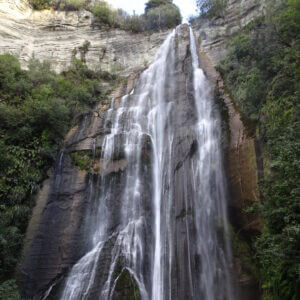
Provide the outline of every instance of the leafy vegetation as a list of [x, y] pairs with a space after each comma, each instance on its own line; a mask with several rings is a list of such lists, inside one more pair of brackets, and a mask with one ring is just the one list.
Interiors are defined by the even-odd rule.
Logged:
[[208, 17], [208, 18], [217, 17], [223, 17], [226, 9], [228, 0], [196, 0], [199, 11], [202, 16], [204, 15]]
[[257, 269], [254, 260], [252, 250], [248, 244], [238, 232], [237, 234], [231, 226], [229, 230], [230, 234], [230, 237], [232, 245], [232, 253], [234, 258], [239, 260], [241, 271], [247, 273], [245, 274], [250, 274], [253, 276], [257, 276]]
[[75, 11], [87, 8], [88, 6], [88, 2], [85, 0], [60, 0], [58, 1], [52, 1], [54, 2], [53, 7], [58, 10], [73, 11]]
[[171, 0], [149, 0], [145, 5], [145, 11], [146, 13], [152, 9], [157, 8], [161, 6], [167, 5], [171, 5], [173, 1]]
[[0, 299], [14, 299], [9, 296], [13, 284], [10, 279], [14, 277], [15, 269], [19, 259], [31, 206], [31, 198], [54, 161], [63, 138], [75, 118], [88, 111], [100, 101], [106, 99], [106, 95], [109, 91], [100, 82], [109, 81], [111, 86], [117, 81], [117, 77], [107, 73], [90, 71], [81, 61], [74, 59], [72, 66], [69, 70], [59, 75], [52, 71], [49, 64], [32, 60], [27, 71], [22, 70], [17, 59], [10, 54], [0, 55], [0, 191], [0, 292], [7, 290], [7, 297]]
[[51, 8], [59, 10], [66, 10], [68, 11], [79, 10], [87, 7], [90, 1], [84, 0], [29, 0], [29, 3], [32, 7], [33, 8], [37, 10], [49, 9]]
[[20, 295], [19, 295], [17, 286], [14, 280], [9, 280], [1, 284], [0, 285], [0, 299], [3, 300], [20, 300]]
[[282, 300], [299, 299], [300, 293], [300, 203], [299, 199], [300, 165], [299, 117], [300, 91], [300, 0], [289, 0], [283, 2], [277, 7], [270, 5], [266, 16], [253, 22], [231, 39], [230, 43], [231, 51], [227, 58], [220, 64], [219, 68], [234, 99], [241, 109], [244, 115], [255, 123], [265, 145], [265, 179], [261, 182], [262, 202], [258, 211], [266, 222], [262, 233], [255, 242], [255, 251], [263, 288], [265, 299], [278, 299]]
[[29, 0], [29, 4], [35, 9], [37, 10], [48, 9], [52, 6], [53, 2], [52, 0]]
[[[154, 30], [174, 27], [181, 23], [182, 18], [179, 9], [170, 1], [149, 1], [146, 5], [145, 13], [144, 17], [146, 22], [146, 30]], [[149, 6], [150, 2], [156, 2], [156, 5]], [[160, 6], [157, 2], [161, 2]]]
[[94, 158], [95, 158], [92, 152], [93, 151], [84, 150], [80, 151], [75, 151], [69, 154], [72, 160], [72, 163], [76, 166], [81, 170], [89, 170], [92, 166], [94, 162]]
[[115, 9], [112, 7], [104, 0], [93, 2], [86, 0], [31, 0], [30, 3], [33, 8], [39, 10], [52, 8], [56, 10], [73, 11], [85, 9], [93, 13], [94, 17], [94, 26], [113, 28], [119, 28], [137, 33], [147, 31], [155, 31], [174, 27], [181, 23], [181, 15], [178, 7], [174, 5], [172, 0], [151, 0], [146, 3], [145, 14], [141, 15], [130, 15], [121, 9]]
[[111, 28], [119, 28], [137, 33], [147, 31], [155, 31], [168, 28], [172, 28], [181, 23], [181, 15], [178, 7], [173, 4], [171, 0], [151, 0], [146, 3], [145, 14], [141, 15], [135, 15], [131, 16], [121, 9], [115, 10], [105, 1], [96, 2], [93, 6], [86, 7], [94, 14], [96, 24], [100, 26], [105, 25]]

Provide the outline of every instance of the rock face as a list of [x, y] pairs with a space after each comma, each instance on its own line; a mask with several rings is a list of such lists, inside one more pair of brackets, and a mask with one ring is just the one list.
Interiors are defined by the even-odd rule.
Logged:
[[[84, 237], [86, 233], [83, 229], [85, 215], [91, 204], [89, 184], [101, 170], [94, 170], [92, 165], [81, 170], [72, 154], [77, 154], [83, 159], [92, 160], [90, 153], [97, 149], [98, 155], [94, 157], [93, 164], [99, 166], [100, 162], [99, 152], [104, 136], [110, 131], [104, 123], [109, 103], [98, 106], [98, 111], [85, 116], [79, 125], [71, 129], [66, 139], [64, 147], [58, 158], [54, 173], [50, 176], [50, 183], [46, 182], [38, 197], [34, 215], [34, 224], [30, 224], [27, 236], [27, 244], [24, 252], [25, 260], [20, 275], [20, 281], [22, 299], [41, 299], [46, 290], [60, 282], [68, 269], [83, 255], [85, 248]], [[118, 175], [126, 166], [121, 159], [116, 158], [114, 167], [106, 168], [106, 175]], [[120, 90], [127, 91], [126, 86], [113, 94], [117, 99], [120, 95]], [[115, 188], [116, 194], [119, 190], [116, 184]]]
[[[263, 176], [263, 161], [261, 143], [249, 129], [247, 125], [243, 122], [242, 118], [225, 89], [224, 83], [220, 75], [214, 67], [213, 63], [208, 54], [204, 52], [200, 52], [200, 59], [201, 65], [215, 92], [216, 101], [220, 103], [223, 108], [223, 122], [226, 123], [225, 135], [228, 130], [227, 142], [225, 137], [223, 148], [226, 165], [226, 174], [229, 191], [228, 204], [229, 220], [235, 231], [239, 232], [239, 236], [245, 241], [250, 243], [252, 237], [261, 231], [262, 225], [261, 219], [245, 214], [243, 210], [261, 200], [258, 185]], [[242, 257], [246, 253], [235, 253], [234, 258], [235, 267], [239, 284], [240, 294], [241, 299], [260, 299], [260, 295], [258, 283], [249, 269], [249, 266], [244, 266], [242, 261], [249, 258]]]
[[[237, 110], [229, 95], [225, 89], [224, 83], [220, 75], [215, 69], [211, 60], [206, 52], [200, 52], [200, 57], [201, 65], [215, 90], [215, 95], [218, 101], [222, 101], [225, 106], [228, 119], [227, 118], [229, 132], [228, 141], [224, 147], [226, 151], [228, 181], [230, 188], [229, 208], [233, 210], [231, 213], [239, 228], [248, 221], [238, 220], [238, 216], [247, 217], [242, 212], [242, 210], [257, 201], [261, 201], [258, 188], [258, 181], [262, 178], [263, 174], [261, 159], [261, 154], [260, 143], [256, 140], [255, 135], [247, 126], [243, 121], [241, 115]], [[252, 224], [253, 228], [255, 228], [255, 224]], [[247, 228], [241, 228], [244, 230]]]
[[227, 237], [225, 181], [219, 144], [220, 136], [220, 121], [218, 113], [213, 107], [210, 86], [199, 67], [195, 41], [188, 25], [182, 25], [165, 41], [154, 64], [139, 76], [132, 78], [116, 92], [111, 103], [103, 103], [92, 113], [83, 117], [79, 125], [69, 132], [49, 184], [41, 194], [42, 205], [36, 208], [41, 212], [40, 219], [36, 216], [21, 269], [19, 282], [23, 299], [40, 299], [45, 296], [55, 299], [157, 299], [200, 299], [234, 299], [232, 288], [230, 254]]
[[[120, 195], [125, 184], [121, 175], [128, 167], [128, 163], [121, 148], [114, 153], [114, 160], [108, 164], [101, 160], [100, 156], [103, 139], [111, 131], [111, 124], [105, 122], [110, 103], [103, 103], [92, 113], [84, 117], [80, 123], [69, 132], [53, 174], [39, 194], [36, 212], [30, 226], [24, 260], [19, 281], [24, 299], [40, 299], [47, 290], [53, 298], [57, 300], [59, 289], [55, 288], [64, 282], [66, 273], [84, 254], [88, 246], [88, 242], [83, 242], [86, 235], [84, 220], [93, 208], [93, 202], [91, 196], [91, 182], [97, 182], [102, 175], [114, 181], [114, 194], [110, 209], [114, 211], [110, 225], [111, 234], [119, 226], [120, 212], [115, 208], [120, 206]], [[87, 11], [65, 13], [49, 11], [33, 12], [28, 6], [26, 0], [0, 0], [0, 53], [10, 52], [20, 58], [22, 66], [26, 67], [31, 56], [41, 60], [49, 60], [57, 72], [68, 68], [72, 55], [84, 59], [90, 68], [104, 70], [130, 76], [126, 84], [120, 87], [114, 94], [115, 101], [113, 106], [116, 110], [121, 102], [122, 95], [130, 93], [138, 80], [138, 72], [153, 62], [156, 52], [168, 33], [163, 32], [150, 35], [140, 34], [132, 34], [119, 30], [106, 30], [92, 27], [92, 15]], [[231, 0], [223, 19], [203, 20], [195, 25], [202, 42], [201, 47], [208, 55], [202, 53], [200, 57], [201, 64], [219, 100], [223, 102], [227, 108], [229, 119], [230, 140], [226, 154], [226, 168], [230, 191], [229, 204], [230, 219], [235, 227], [241, 229], [246, 236], [260, 227], [259, 221], [246, 216], [242, 211], [247, 205], [259, 200], [258, 181], [262, 175], [262, 166], [260, 145], [254, 135], [248, 134], [247, 128], [225, 90], [223, 82], [213, 67], [227, 54], [226, 38], [258, 16], [264, 13], [265, 1], [253, 0]], [[177, 257], [184, 257], [188, 246], [186, 231], [186, 222], [191, 226], [191, 212], [180, 196], [185, 193], [182, 178], [188, 178], [185, 170], [190, 169], [191, 158], [197, 150], [194, 144], [194, 137], [186, 130], [195, 119], [195, 108], [192, 103], [192, 68], [187, 29], [180, 32], [182, 38], [178, 53], [181, 58], [176, 64], [177, 79], [176, 88], [178, 114], [173, 118], [178, 121], [173, 124], [176, 132], [174, 140], [174, 159], [172, 166], [176, 182], [174, 192], [176, 205], [172, 213], [175, 219], [173, 236], [177, 243], [175, 253]], [[128, 297], [139, 298], [136, 293], [137, 283], [131, 273], [122, 267], [123, 261], [122, 256], [118, 262], [119, 277], [113, 298]], [[181, 270], [177, 285], [173, 286], [172, 295], [175, 299], [189, 299], [189, 282], [186, 276], [188, 260], [177, 260], [174, 269]], [[146, 137], [142, 146], [145, 165], [143, 180], [145, 187], [144, 195], [146, 216], [151, 220], [150, 193], [151, 185], [149, 169], [151, 150], [148, 146], [149, 142]], [[103, 276], [109, 272], [110, 251], [116, 239], [113, 235], [104, 246], [104, 256], [100, 258], [102, 267], [95, 271], [99, 282], [104, 285]], [[245, 287], [246, 292], [242, 299], [258, 299], [256, 295], [251, 295], [248, 288], [252, 279], [241, 269], [238, 275], [246, 279], [240, 284]], [[99, 292], [99, 287], [93, 287], [91, 293], [95, 298]], [[87, 51], [83, 53], [82, 49], [86, 42], [91, 43]], [[151, 268], [151, 261], [147, 259], [144, 268]], [[131, 288], [124, 290], [124, 282]], [[152, 234], [147, 242], [151, 244]], [[122, 135], [118, 143], [122, 145]]]
[[[228, 37], [239, 30], [253, 20], [265, 13], [267, 2], [266, 0], [228, 0], [228, 4], [221, 17], [216, 18], [195, 20], [193, 27], [199, 31], [201, 41], [201, 45], [204, 51], [208, 53], [214, 65], [224, 58], [228, 50], [226, 43]], [[275, 3], [277, 0], [274, 0]]]
[[[8, 52], [17, 56], [20, 60], [22, 66], [26, 67], [29, 61], [33, 57], [42, 61], [47, 60], [51, 62], [54, 69], [58, 72], [67, 69], [70, 64], [73, 55], [86, 61], [87, 65], [92, 69], [100, 69], [123, 75], [128, 75], [132, 72], [142, 69], [149, 65], [153, 60], [158, 48], [164, 40], [168, 32], [163, 32], [152, 34], [134, 34], [121, 30], [112, 30], [93, 28], [93, 15], [89, 12], [85, 11], [73, 12], [61, 12], [48, 10], [40, 11], [32, 11], [25, 0], [0, 0], [0, 54]], [[83, 49], [89, 43], [87, 51]]]
[[[241, 240], [244, 244], [244, 249], [251, 248], [251, 244], [254, 236], [260, 232], [262, 227], [262, 220], [244, 213], [244, 209], [262, 200], [259, 191], [258, 183], [263, 177], [263, 155], [262, 144], [249, 124], [242, 116], [235, 104], [226, 90], [224, 83], [220, 75], [216, 70], [215, 67], [226, 55], [230, 49], [228, 42], [230, 37], [252, 21], [266, 13], [267, 5], [276, 5], [280, 1], [254, 0], [228, 0], [227, 8], [223, 12], [221, 17], [209, 19], [204, 18], [196, 20], [193, 25], [197, 32], [201, 47], [201, 52], [200, 56], [201, 64], [213, 87], [217, 101], [222, 104], [223, 110], [223, 121], [225, 121], [227, 127], [224, 133], [228, 132], [228, 141], [224, 146], [224, 150], [229, 191], [229, 219], [235, 232], [237, 232], [240, 239], [237, 246], [241, 248]], [[260, 299], [260, 293], [255, 272], [251, 266], [246, 266], [245, 260], [251, 261], [251, 249], [243, 253], [234, 253], [234, 260], [240, 284], [241, 294], [241, 299]]]

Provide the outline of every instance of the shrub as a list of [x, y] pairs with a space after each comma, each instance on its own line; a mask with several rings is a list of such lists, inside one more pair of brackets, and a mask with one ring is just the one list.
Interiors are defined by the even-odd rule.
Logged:
[[172, 28], [180, 24], [182, 19], [181, 20], [181, 15], [179, 9], [174, 5], [162, 5], [148, 10], [145, 15], [146, 25], [146, 29], [149, 30], [158, 30], [166, 28]]
[[70, 155], [73, 164], [81, 170], [88, 170], [92, 167], [93, 163], [93, 154], [88, 151], [79, 151], [75, 152], [72, 152]]
[[[30, 199], [32, 194], [36, 191], [39, 184], [47, 175], [47, 171], [54, 161], [61, 143], [69, 127], [80, 114], [87, 112], [93, 108], [95, 104], [105, 99], [107, 91], [101, 83], [104, 79], [112, 86], [119, 79], [111, 74], [89, 70], [83, 62], [74, 59], [71, 68], [62, 74], [57, 74], [52, 71], [49, 63], [31, 60], [28, 71], [21, 70], [18, 60], [10, 54], [0, 55], [0, 189], [0, 294], [5, 289], [5, 294], [10, 295], [11, 282], [1, 283], [14, 277], [17, 262], [18, 263], [31, 206]], [[86, 42], [83, 47], [88, 47]], [[7, 297], [4, 299], [16, 299]]]
[[135, 15], [131, 16], [122, 9], [114, 9], [104, 0], [97, 1], [92, 4], [87, 0], [31, 0], [31, 4], [34, 9], [44, 9], [53, 7], [54, 9], [68, 11], [76, 11], [81, 9], [85, 9], [91, 12], [94, 16], [93, 26], [105, 26], [111, 28], [118, 28], [130, 31], [134, 33], [139, 33], [147, 30], [154, 31], [174, 27], [181, 23], [181, 16], [178, 7], [173, 4], [171, 0], [152, 0], [147, 3], [144, 15]]
[[262, 234], [256, 240], [254, 244], [255, 256], [259, 270], [265, 299], [279, 299], [286, 300], [299, 298], [300, 266], [300, 208], [299, 204], [300, 160], [299, 129], [300, 65], [300, 30], [299, 26], [300, 14], [299, 0], [284, 1], [279, 7], [269, 6], [268, 18], [257, 19], [233, 37], [230, 44], [231, 50], [228, 56], [219, 66], [227, 87], [246, 118], [255, 120], [260, 138], [264, 141], [265, 161], [264, 179], [260, 184], [260, 188], [263, 198], [259, 212], [265, 223]]
[[233, 53], [239, 61], [245, 57], [249, 56], [251, 52], [251, 42], [250, 37], [246, 34], [240, 34], [232, 38], [231, 45], [229, 46], [231, 46]]
[[14, 280], [11, 280], [7, 281], [2, 284], [0, 284], [0, 299], [11, 300], [19, 300], [21, 299], [19, 294], [18, 292], [18, 288]]
[[57, 10], [74, 11], [89, 7], [88, 6], [88, 1], [86, 0], [30, 0], [29, 2], [32, 7], [37, 10], [48, 9], [53, 8]]
[[197, 0], [197, 5], [201, 15], [202, 15], [206, 16], [210, 18], [215, 17], [220, 17], [224, 16], [225, 8], [226, 10], [228, 0]]
[[52, 6], [53, 2], [53, 0], [29, 0], [29, 4], [35, 9], [37, 10], [48, 9]]
[[128, 16], [125, 20], [122, 26], [122, 29], [128, 30], [134, 33], [139, 33], [145, 31], [146, 24], [143, 16], [139, 16], [136, 15], [132, 16]]
[[145, 5], [145, 13], [146, 13], [150, 10], [156, 8], [160, 6], [169, 5], [167, 4], [172, 4], [173, 1], [171, 0], [152, 0], [148, 1]]
[[99, 1], [101, 2], [94, 3], [96, 4], [92, 7], [90, 9], [94, 16], [95, 20], [95, 22], [102, 25], [106, 25], [110, 27], [113, 27], [115, 23], [116, 15], [115, 13], [108, 3], [104, 1]]
[[75, 11], [87, 8], [88, 6], [87, 1], [85, 0], [64, 0], [62, 1], [56, 2], [54, 7], [57, 9], [68, 11]]
[[167, 28], [171, 28], [181, 23], [181, 17], [179, 9], [174, 5], [173, 6], [172, 1], [164, 0], [158, 1], [151, 1], [151, 5], [148, 6], [145, 11], [145, 14], [140, 16], [136, 15], [131, 16], [127, 14], [127, 13], [120, 9], [116, 10], [114, 9], [104, 1], [97, 2], [92, 6], [88, 8], [93, 14], [95, 19], [94, 20], [95, 24], [101, 26], [105, 25], [112, 28], [119, 28], [137, 33], [142, 32], [146, 30], [158, 30]]

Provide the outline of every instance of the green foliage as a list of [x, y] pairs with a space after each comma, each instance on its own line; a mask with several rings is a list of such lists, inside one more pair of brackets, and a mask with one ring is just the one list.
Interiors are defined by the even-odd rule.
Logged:
[[75, 118], [88, 111], [96, 104], [106, 98], [107, 91], [100, 82], [107, 81], [111, 87], [119, 78], [106, 72], [95, 72], [88, 69], [81, 61], [74, 59], [71, 68], [59, 75], [52, 71], [49, 63], [31, 60], [28, 71], [22, 70], [17, 59], [10, 54], [0, 55], [0, 195], [0, 283], [14, 276], [15, 268], [19, 258], [31, 206], [30, 199], [40, 183], [46, 176], [47, 171], [54, 161], [63, 138]]
[[93, 154], [90, 152], [92, 151], [75, 151], [77, 152], [73, 152], [70, 154], [72, 161], [73, 164], [82, 170], [88, 170], [92, 167], [93, 161]]
[[165, 4], [153, 8], [148, 10], [147, 11], [145, 15], [146, 25], [146, 29], [149, 30], [159, 30], [165, 28], [171, 28], [175, 27], [180, 24], [182, 19], [181, 16], [179, 9], [175, 5], [171, 4]]
[[174, 5], [172, 0], [151, 0], [146, 5], [145, 14], [141, 15], [130, 15], [121, 9], [115, 9], [104, 0], [97, 1], [92, 3], [86, 0], [31, 0], [31, 4], [33, 8], [38, 10], [43, 9], [52, 8], [56, 10], [73, 11], [85, 9], [93, 13], [94, 17], [93, 26], [112, 28], [118, 28], [136, 33], [147, 31], [155, 31], [174, 27], [181, 23], [182, 18], [178, 7]]
[[29, 4], [35, 9], [37, 10], [48, 9], [52, 6], [53, 2], [53, 0], [29, 0]]
[[234, 232], [233, 228], [230, 228], [230, 236], [232, 245], [233, 257], [234, 257], [240, 260], [240, 261], [242, 272], [244, 272], [247, 274], [251, 274], [254, 276], [258, 275], [257, 274], [257, 269], [256, 269], [253, 257], [253, 252], [246, 241], [241, 237], [240, 237], [238, 233]]
[[282, 300], [299, 299], [300, 269], [300, 194], [299, 186], [300, 178], [300, 144], [299, 140], [300, 76], [300, 0], [290, 0], [277, 7], [270, 5], [267, 17], [258, 19], [232, 38], [230, 43], [231, 51], [226, 60], [222, 62], [219, 68], [234, 99], [246, 117], [255, 121], [265, 145], [265, 176], [260, 188], [264, 198], [259, 211], [265, 221], [265, 226], [261, 236], [255, 241], [255, 254], [260, 272], [265, 298]]
[[114, 291], [114, 295], [113, 295], [115, 299], [137, 300], [141, 300], [142, 298], [140, 294], [139, 288], [135, 279], [131, 273], [126, 269], [121, 267], [120, 265], [121, 264], [117, 265], [117, 269], [114, 275], [116, 276], [116, 285]]
[[146, 5], [145, 14], [140, 16], [136, 15], [131, 16], [122, 10], [116, 10], [111, 7], [107, 2], [103, 1], [98, 2], [93, 6], [88, 9], [94, 14], [95, 20], [95, 24], [101, 26], [105, 25], [111, 28], [119, 28], [137, 33], [147, 31], [155, 31], [163, 29], [170, 28], [174, 27], [181, 23], [181, 15], [178, 7], [173, 4], [172, 1], [166, 0], [157, 0], [153, 1], [149, 1]]
[[77, 11], [82, 9], [86, 9], [88, 6], [88, 4], [86, 0], [65, 0], [61, 1], [54, 1], [53, 7], [56, 9], [67, 11]]
[[89, 48], [91, 44], [90, 42], [86, 40], [83, 44], [83, 45], [78, 48], [79, 52], [80, 52], [81, 60], [84, 64], [86, 61], [86, 55], [89, 50]]
[[[100, 158], [101, 156], [101, 147], [97, 147], [94, 151], [88, 150], [84, 150], [74, 151], [70, 153], [71, 161], [72, 159], [72, 164], [82, 170], [88, 171], [89, 170], [95, 165]], [[96, 167], [95, 170], [97, 169]]]
[[21, 299], [19, 294], [17, 286], [14, 280], [10, 280], [0, 284], [0, 299], [3, 300], [19, 300]]
[[88, 7], [88, 1], [86, 0], [29, 0], [29, 4], [31, 5], [33, 9], [39, 10], [48, 9], [52, 8], [57, 10], [74, 11], [86, 8]]
[[115, 12], [106, 1], [99, 1], [101, 2], [96, 2], [94, 6], [91, 8], [91, 12], [94, 14], [95, 20], [98, 23], [107, 25], [110, 27], [114, 27], [115, 23]]
[[209, 18], [218, 17], [223, 17], [226, 9], [228, 0], [196, 0], [197, 4], [200, 14]]
[[120, 27], [123, 29], [128, 30], [134, 33], [140, 33], [144, 31], [145, 31], [146, 26], [144, 17], [142, 16], [135, 15], [133, 16], [128, 16], [124, 21], [123, 26]]
[[145, 13], [146, 13], [150, 10], [156, 8], [160, 6], [163, 6], [168, 5], [173, 3], [173, 1], [171, 0], [149, 0], [145, 5]]

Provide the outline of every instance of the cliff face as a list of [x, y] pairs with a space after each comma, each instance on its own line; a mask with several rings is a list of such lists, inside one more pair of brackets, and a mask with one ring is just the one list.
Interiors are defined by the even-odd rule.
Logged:
[[69, 67], [73, 55], [86, 61], [87, 65], [92, 69], [100, 69], [123, 75], [127, 75], [135, 71], [142, 69], [151, 63], [159, 46], [162, 44], [168, 32], [162, 32], [150, 35], [146, 34], [132, 34], [128, 32], [116, 29], [112, 30], [93, 28], [93, 15], [89, 12], [85, 11], [75, 12], [61, 12], [48, 10], [40, 11], [32, 11], [24, 0], [0, 0], [0, 54], [8, 52], [17, 56], [20, 60], [22, 66], [26, 67], [29, 60], [33, 57], [42, 61], [47, 60], [51, 62], [54, 69], [59, 72]]
[[[87, 243], [86, 236], [88, 232], [84, 228], [85, 216], [91, 217], [95, 209], [92, 198], [97, 196], [97, 188], [92, 192], [91, 187], [91, 182], [97, 182], [102, 175], [115, 181], [113, 198], [116, 201], [110, 203], [109, 211], [115, 211], [119, 204], [120, 191], [125, 181], [120, 178], [127, 166], [127, 161], [116, 155], [115, 159], [105, 169], [101, 168], [106, 163], [100, 159], [101, 153], [101, 147], [104, 138], [110, 131], [109, 124], [105, 122], [109, 103], [105, 103], [98, 106], [93, 113], [86, 115], [78, 125], [71, 129], [65, 140], [64, 146], [50, 179], [43, 183], [43, 187], [37, 198], [37, 203], [28, 229], [26, 245], [24, 252], [25, 259], [20, 271], [19, 282], [21, 289], [21, 294], [24, 299], [42, 299], [48, 289], [56, 300], [56, 286], [60, 284], [69, 269], [83, 256]], [[122, 85], [113, 95], [117, 107], [123, 93], [129, 93], [133, 87], [133, 81], [131, 77], [126, 85]], [[104, 257], [101, 261], [102, 272], [108, 272], [110, 253], [113, 241], [108, 240]], [[78, 163], [77, 156], [83, 161], [91, 163], [90, 168], [80, 168]], [[110, 226], [117, 226], [119, 215], [115, 214], [115, 218]], [[99, 275], [99, 280], [103, 283], [104, 278]], [[91, 192], [96, 194], [91, 196]]]
[[[92, 28], [93, 16], [87, 11], [65, 13], [51, 11], [33, 12], [24, 0], [0, 0], [0, 53], [10, 52], [19, 58], [23, 67], [26, 67], [31, 57], [41, 60], [49, 60], [57, 72], [68, 68], [73, 55], [84, 60], [90, 68], [106, 70], [124, 75], [132, 74], [127, 83], [112, 95], [116, 98], [115, 107], [118, 107], [121, 95], [131, 92], [138, 72], [152, 62], [159, 47], [169, 32], [156, 33], [151, 35], [133, 34], [119, 30], [111, 30]], [[79, 153], [89, 160], [94, 148], [99, 146], [108, 130], [104, 121], [109, 102], [100, 106], [92, 113], [84, 118], [81, 123], [70, 131], [61, 158], [57, 163], [56, 171], [46, 183], [38, 198], [37, 212], [31, 222], [28, 238], [28, 246], [34, 241], [30, 250], [25, 251], [27, 260], [22, 271], [21, 283], [25, 296], [39, 298], [42, 292], [61, 279], [63, 274], [81, 257], [84, 251], [82, 244], [82, 226], [84, 216], [90, 201], [88, 197], [90, 174], [85, 170], [80, 170], [72, 158], [71, 153]], [[200, 36], [202, 50], [206, 52], [201, 55], [201, 64], [220, 100], [224, 102], [229, 113], [230, 142], [227, 151], [227, 174], [230, 191], [229, 207], [232, 223], [246, 233], [260, 228], [257, 220], [250, 219], [241, 212], [247, 205], [259, 200], [258, 181], [262, 174], [259, 144], [254, 135], [249, 134], [229, 96], [225, 91], [223, 81], [213, 67], [225, 56], [227, 50], [226, 43], [227, 37], [264, 12], [265, 1], [253, 0], [229, 0], [229, 5], [223, 18], [201, 21], [194, 25]], [[123, 183], [118, 177], [127, 167], [126, 161], [121, 157], [117, 157], [105, 172], [120, 184], [116, 188], [116, 196], [119, 192]], [[251, 279], [241, 269], [239, 275], [244, 277], [246, 286]], [[91, 43], [86, 52], [82, 50], [86, 42]], [[184, 112], [187, 104], [180, 102]], [[146, 144], [144, 148], [146, 158], [148, 149]], [[99, 168], [95, 172], [104, 172]], [[119, 206], [117, 202], [111, 206]], [[182, 47], [184, 54], [187, 49]], [[99, 144], [94, 144], [95, 138]], [[45, 243], [45, 239], [51, 243]]]
[[204, 52], [200, 52], [200, 58], [201, 66], [204, 70], [214, 90], [217, 103], [221, 104], [223, 112], [223, 122], [227, 124], [223, 134], [228, 133], [228, 140], [224, 143], [223, 147], [228, 188], [228, 204], [229, 220], [232, 227], [232, 236], [234, 260], [235, 268], [239, 284], [241, 299], [260, 299], [260, 294], [257, 280], [253, 271], [255, 267], [251, 265], [251, 251], [246, 249], [248, 248], [247, 243], [251, 244], [251, 239], [262, 229], [262, 221], [256, 217], [246, 214], [244, 210], [256, 202], [260, 201], [260, 196], [258, 183], [262, 179], [263, 173], [263, 160], [261, 147], [261, 143], [244, 122], [239, 112], [236, 108], [230, 96], [225, 88], [223, 80], [214, 67], [211, 58]]
[[[236, 212], [232, 214], [237, 216], [239, 211], [256, 201], [259, 201], [258, 182], [263, 176], [261, 150], [261, 146], [254, 133], [242, 117], [226, 89], [220, 74], [216, 71], [215, 66], [224, 58], [229, 50], [227, 42], [232, 34], [233, 34], [253, 20], [263, 15], [267, 4], [267, 0], [228, 0], [228, 4], [221, 17], [209, 19], [205, 18], [201, 18], [195, 21], [194, 27], [198, 35], [201, 50], [200, 56], [202, 67], [210, 80], [213, 87], [218, 98], [225, 106], [228, 120], [229, 138], [227, 150], [227, 166], [230, 190], [231, 190], [230, 206]], [[248, 222], [235, 219], [239, 226]], [[241, 213], [240, 218], [244, 218]], [[257, 224], [253, 224], [254, 228]]]
[[[216, 100], [223, 105], [223, 120], [226, 124], [226, 129], [228, 132], [228, 140], [224, 146], [225, 162], [229, 193], [229, 201], [228, 206], [230, 223], [233, 227], [233, 231], [238, 233], [233, 239], [236, 243], [245, 242], [244, 246], [238, 245], [233, 245], [234, 259], [235, 266], [241, 287], [242, 298], [249, 297], [249, 299], [260, 299], [260, 294], [254, 269], [244, 261], [251, 261], [251, 250], [244, 251], [240, 251], [241, 248], [251, 248], [251, 241], [256, 234], [259, 233], [262, 227], [262, 220], [246, 214], [244, 210], [255, 203], [261, 201], [260, 196], [258, 183], [263, 177], [263, 156], [262, 143], [253, 131], [240, 113], [238, 108], [234, 103], [226, 88], [222, 78], [215, 68], [220, 61], [225, 58], [229, 50], [228, 41], [232, 35], [253, 20], [263, 15], [265, 12], [267, 1], [263, 0], [228, 0], [228, 5], [224, 11], [222, 17], [208, 19], [204, 18], [196, 20], [193, 25], [198, 34], [201, 49], [200, 56], [201, 66], [205, 72], [211, 83], [215, 92]], [[274, 0], [274, 5], [278, 2]]]
[[267, 2], [266, 0], [228, 0], [228, 4], [221, 17], [209, 19], [199, 19], [194, 22], [194, 27], [199, 33], [203, 50], [208, 53], [214, 65], [224, 58], [228, 50], [226, 43], [228, 37], [239, 30], [253, 20], [265, 13]]
[[63, 299], [197, 299], [203, 295], [203, 299], [234, 299], [231, 280], [230, 250], [227, 246], [226, 205], [225, 183], [219, 144], [220, 138], [219, 114], [213, 107], [210, 87], [198, 65], [197, 46], [188, 25], [181, 25], [163, 44], [155, 62], [139, 76], [131, 78], [115, 93], [112, 102], [99, 105], [94, 112], [84, 117], [78, 126], [72, 129], [67, 136], [53, 175], [39, 197], [41, 217], [35, 219], [35, 231], [25, 253], [19, 282], [24, 299], [40, 299], [44, 296]]
[[[153, 34], [133, 34], [120, 30], [112, 30], [93, 28], [93, 15], [88, 11], [72, 12], [62, 12], [46, 10], [42, 11], [33, 11], [29, 8], [26, 0], [0, 0], [0, 53], [10, 52], [20, 58], [22, 66], [26, 67], [30, 58], [34, 57], [39, 60], [50, 60], [56, 71], [62, 71], [68, 67], [74, 53], [78, 59], [83, 56], [88, 66], [93, 69], [100, 67], [104, 70], [116, 72], [127, 75], [131, 72], [151, 63], [159, 46], [166, 37], [167, 31]], [[226, 43], [227, 37], [236, 32], [255, 18], [264, 14], [267, 0], [228, 0], [228, 5], [222, 16], [217, 18], [196, 20], [192, 26], [199, 32], [202, 49], [208, 53], [215, 66], [226, 54], [228, 50]], [[82, 51], [85, 42], [91, 42], [87, 52]]]

